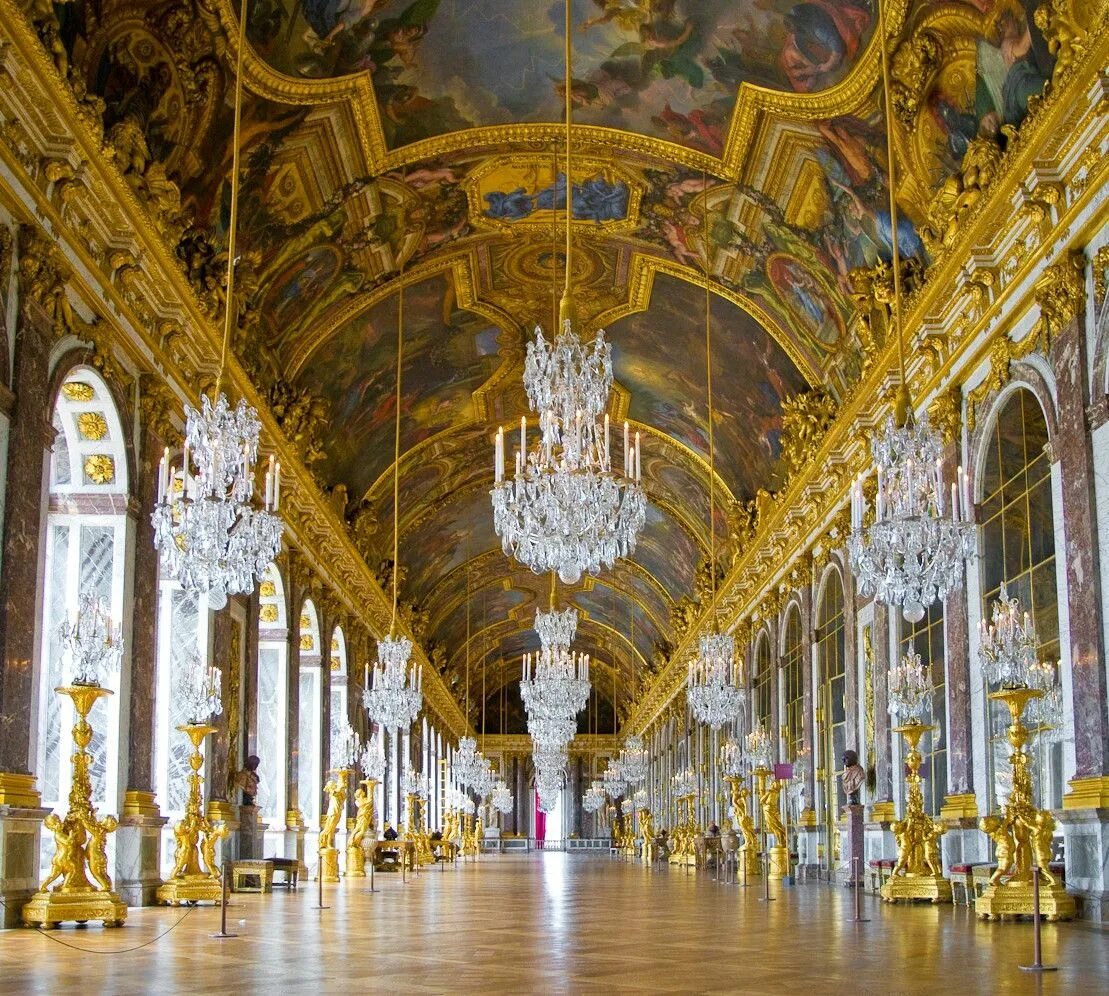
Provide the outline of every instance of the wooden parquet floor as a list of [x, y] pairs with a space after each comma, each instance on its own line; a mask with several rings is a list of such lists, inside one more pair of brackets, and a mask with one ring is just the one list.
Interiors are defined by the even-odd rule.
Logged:
[[410, 993], [713, 992], [754, 993], [1092, 993], [1109, 991], [1109, 933], [1088, 924], [1044, 925], [1044, 960], [1061, 968], [1047, 977], [1030, 977], [1016, 967], [1031, 960], [1031, 926], [979, 923], [966, 908], [886, 907], [867, 897], [864, 909], [870, 923], [853, 924], [850, 894], [822, 883], [772, 889], [777, 902], [760, 903], [761, 886], [742, 889], [681, 871], [654, 870], [604, 857], [549, 853], [526, 856], [490, 856], [441, 871], [432, 869], [403, 885], [396, 876], [379, 875], [372, 895], [365, 879], [324, 888], [329, 910], [315, 911], [316, 884], [307, 882], [298, 894], [234, 895], [228, 921], [238, 939], [210, 940], [219, 923], [219, 910], [199, 908], [160, 938], [183, 914], [173, 909], [133, 909], [123, 930], [67, 927], [48, 936], [29, 930], [0, 931], [0, 993]]

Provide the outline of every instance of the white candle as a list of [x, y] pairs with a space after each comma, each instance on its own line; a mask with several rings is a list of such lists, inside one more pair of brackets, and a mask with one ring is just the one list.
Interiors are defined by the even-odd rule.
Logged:
[[520, 449], [521, 453], [525, 453], [527, 448], [526, 437], [526, 417], [522, 416], [520, 422]]
[[281, 464], [278, 461], [275, 465], [274, 486], [274, 512], [279, 508], [280, 500]]
[[624, 427], [624, 477], [630, 477], [630, 470], [629, 423], [625, 420]]
[[610, 460], [610, 418], [607, 411], [604, 418], [604, 468], [607, 472], [611, 469]]
[[637, 431], [635, 435], [635, 478], [637, 482], [639, 482], [641, 473], [640, 454], [640, 433]]

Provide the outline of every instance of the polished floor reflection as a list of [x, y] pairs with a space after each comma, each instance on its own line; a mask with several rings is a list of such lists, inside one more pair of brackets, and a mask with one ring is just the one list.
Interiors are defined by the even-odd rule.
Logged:
[[[47, 936], [28, 930], [0, 932], [0, 992], [84, 993], [257, 992], [659, 992], [952, 992], [965, 993], [1102, 991], [1109, 974], [1109, 937], [1102, 929], [1079, 923], [1044, 926], [1044, 959], [1061, 970], [1041, 979], [1020, 972], [1017, 965], [1031, 961], [1032, 933], [1028, 924], [983, 924], [964, 908], [885, 908], [868, 897], [864, 909], [871, 922], [855, 925], [848, 892], [818, 883], [774, 889], [775, 903], [759, 902], [763, 890], [718, 884], [709, 876], [649, 869], [603, 857], [549, 853], [484, 858], [477, 864], [427, 871], [405, 884], [393, 876], [377, 876], [377, 892], [368, 892], [368, 880], [324, 888], [328, 910], [316, 911], [316, 883], [307, 883], [298, 894], [235, 895], [228, 919], [239, 938], [221, 941], [208, 938], [219, 924], [219, 910], [197, 909], [157, 940], [183, 914], [165, 909], [132, 910], [125, 929], [64, 929]], [[62, 947], [62, 942], [86, 948], [94, 954]]]

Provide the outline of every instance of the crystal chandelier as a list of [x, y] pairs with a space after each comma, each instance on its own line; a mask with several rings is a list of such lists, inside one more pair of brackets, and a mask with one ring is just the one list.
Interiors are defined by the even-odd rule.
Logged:
[[535, 629], [539, 636], [541, 648], [537, 653], [524, 655], [521, 694], [528, 717], [528, 729], [534, 741], [541, 746], [563, 746], [572, 739], [576, 731], [576, 717], [587, 704], [590, 692], [588, 655], [571, 651], [570, 646], [576, 632], [578, 616], [574, 608], [558, 611], [536, 612]]
[[[233, 410], [220, 386], [230, 342], [235, 301], [234, 287], [239, 180], [243, 37], [240, 30], [234, 97], [233, 144], [223, 347], [213, 398], [202, 396], [200, 410], [185, 406], [186, 429], [180, 471], [171, 468], [168, 447], [160, 463], [158, 498], [151, 520], [163, 570], [187, 590], [207, 595], [208, 608], [216, 610], [225, 607], [228, 593], [249, 593], [279, 551], [284, 526], [276, 514], [280, 501], [280, 467], [271, 457], [265, 480], [265, 509], [253, 507], [254, 475], [261, 426], [256, 411], [241, 399]], [[196, 472], [190, 466], [190, 451]]]
[[411, 796], [426, 800], [429, 793], [428, 779], [417, 771], [410, 769], [405, 771], [401, 778], [401, 789], [404, 795]]
[[408, 638], [391, 636], [378, 641], [378, 659], [372, 670], [372, 684], [368, 664], [366, 670], [366, 686], [363, 692], [363, 702], [370, 720], [386, 730], [393, 731], [408, 728], [418, 716], [422, 703], [422, 667], [409, 666], [412, 644]]
[[635, 812], [635, 804], [633, 798], [626, 798], [621, 801], [620, 807], [621, 811], [624, 816], [628, 816]]
[[711, 633], [700, 636], [698, 657], [689, 664], [687, 698], [696, 722], [716, 730], [738, 716], [743, 704], [744, 692], [739, 683], [739, 670], [735, 661], [734, 639], [730, 633]]
[[647, 808], [649, 800], [646, 789], [640, 788], [633, 794], [633, 804], [635, 809], [642, 810]]
[[363, 747], [359, 757], [359, 764], [365, 780], [379, 782], [383, 781], [385, 770], [385, 759], [382, 741], [380, 735], [375, 733], [368, 743]]
[[864, 525], [866, 506], [861, 479], [854, 487], [852, 507], [853, 532], [848, 540], [849, 558], [862, 596], [874, 595], [882, 604], [901, 605], [906, 619], [916, 623], [924, 617], [926, 607], [962, 585], [964, 560], [975, 551], [975, 531], [970, 519], [965, 477], [960, 470], [961, 487], [952, 484], [946, 501], [941, 475], [942, 438], [930, 429], [926, 413], [917, 420], [909, 410], [902, 425], [892, 415], [871, 444], [878, 477], [874, 522]]
[[635, 735], [627, 737], [620, 759], [619, 764], [623, 777], [629, 785], [641, 783], [647, 777], [648, 767], [648, 753], [642, 737]]
[[611, 458], [609, 418], [606, 413], [612, 384], [611, 347], [599, 330], [590, 349], [573, 330], [571, 221], [573, 199], [573, 174], [571, 166], [572, 88], [570, 49], [570, 4], [566, 3], [566, 281], [560, 311], [560, 330], [550, 344], [537, 327], [535, 341], [528, 344], [523, 380], [529, 404], [539, 417], [540, 437], [532, 451], [528, 451], [526, 417], [520, 420], [520, 439], [511, 479], [506, 477], [504, 429], [498, 429], [495, 445], [495, 484], [491, 493], [495, 527], [507, 556], [511, 555], [537, 573], [555, 571], [566, 584], [578, 581], [583, 572], [595, 573], [634, 551], [637, 536], [645, 521], [646, 501], [640, 482], [639, 434], [632, 440], [627, 423], [624, 428], [623, 472], [615, 474]]
[[63, 653], [69, 663], [69, 683], [78, 686], [100, 686], [106, 684], [119, 669], [122, 656], [123, 644], [121, 627], [113, 624], [105, 602], [88, 592], [79, 595], [77, 616], [72, 621], [67, 617], [59, 629]]
[[729, 778], [740, 778], [745, 774], [743, 749], [742, 745], [730, 736], [721, 747], [719, 757], [720, 768], [723, 775]]
[[535, 759], [536, 763], [535, 780], [539, 809], [545, 813], [552, 811], [564, 786], [565, 774], [565, 754], [536, 755]]
[[491, 794], [491, 800], [493, 808], [504, 815], [511, 812], [514, 806], [514, 797], [504, 780], [498, 779]]
[[221, 672], [219, 668], [207, 665], [196, 649], [187, 654], [177, 675], [173, 697], [181, 704], [181, 709], [188, 725], [199, 725], [209, 722], [211, 718], [222, 713], [221, 690]]
[[620, 758], [615, 757], [610, 759], [608, 767], [602, 774], [602, 782], [607, 794], [614, 799], [624, 794], [627, 780], [623, 771]]
[[[939, 435], [929, 428], [927, 414], [915, 419], [905, 361], [904, 328], [901, 313], [901, 259], [899, 254], [895, 167], [891, 115], [885, 114], [893, 287], [892, 321], [898, 347], [899, 387], [894, 413], [871, 442], [877, 473], [877, 497], [873, 523], [865, 523], [865, 502], [861, 480], [855, 484], [852, 501], [852, 533], [848, 540], [848, 554], [860, 596], [874, 596], [881, 604], [901, 606], [906, 621], [917, 622], [924, 618], [926, 607], [962, 585], [965, 559], [973, 554], [975, 539], [966, 480], [960, 467], [958, 486], [952, 484], [947, 502], [941, 474], [943, 443]], [[887, 110], [891, 106], [888, 81], [883, 67], [883, 91]]]
[[1042, 681], [1038, 673], [1038, 641], [1033, 620], [1027, 611], [1022, 614], [1019, 601], [1009, 596], [1006, 585], [1002, 583], [998, 598], [994, 603], [991, 622], [979, 621], [979, 657], [984, 677], [989, 684], [998, 685], [1003, 688], [1038, 687]]
[[602, 784], [598, 780], [593, 780], [583, 796], [583, 808], [590, 813], [594, 813], [603, 808], [606, 802], [606, 793]]
[[362, 754], [363, 750], [360, 738], [354, 730], [349, 721], [345, 720], [332, 744], [331, 759], [334, 771], [352, 770]]
[[687, 767], [675, 773], [671, 780], [672, 790], [674, 797], [680, 799], [692, 797], [697, 794], [697, 780], [696, 775], [692, 768]]
[[890, 668], [888, 683], [889, 712], [896, 719], [905, 724], [921, 724], [926, 714], [930, 714], [934, 689], [929, 668], [924, 666], [920, 655], [913, 651], [903, 656], [900, 663]]
[[745, 741], [746, 753], [753, 767], [758, 768], [769, 769], [771, 759], [772, 745], [770, 737], [761, 721], [756, 728], [746, 735]]
[[481, 781], [484, 758], [478, 750], [475, 738], [467, 736], [460, 739], [458, 749], [455, 754], [453, 765], [454, 775], [457, 782], [464, 787], [476, 788]]

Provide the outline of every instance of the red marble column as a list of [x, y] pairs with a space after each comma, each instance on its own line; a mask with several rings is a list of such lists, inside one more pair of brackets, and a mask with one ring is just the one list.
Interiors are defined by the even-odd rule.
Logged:
[[1107, 688], [1100, 617], [1096, 607], [1103, 606], [1100, 577], [1091, 438], [1087, 429], [1086, 408], [1088, 403], [1086, 338], [1081, 313], [1063, 326], [1053, 343], [1052, 357], [1056, 375], [1059, 407], [1058, 430], [1053, 445], [1060, 470], [1065, 549], [1056, 551], [1065, 571], [1069, 620], [1068, 633], [1072, 674], [1072, 699], [1076, 761], [1075, 779], [1096, 777], [1109, 773], [1109, 716], [1107, 712]]
[[[841, 562], [843, 571], [844, 601], [844, 651], [845, 673], [844, 699], [845, 711], [844, 736], [845, 749], [851, 749], [865, 757], [865, 751], [860, 751], [860, 739], [858, 725], [859, 685], [858, 677], [859, 665], [857, 647], [858, 639], [857, 626], [858, 614], [855, 581], [844, 558]], [[828, 759], [838, 767], [842, 758]]]
[[813, 585], [811, 581], [800, 590], [801, 627], [802, 637], [801, 649], [803, 666], [803, 741], [808, 750], [804, 774], [805, 798], [807, 808], [814, 809], [816, 800], [815, 769], [816, 748], [814, 722], [815, 711], [814, 704], [813, 659], [814, 636], [813, 617]]
[[290, 827], [303, 825], [303, 818], [300, 810], [299, 785], [300, 642], [300, 614], [303, 601], [303, 590], [296, 571], [292, 568], [293, 553], [289, 554], [289, 567], [285, 573], [286, 610], [288, 623], [287, 634], [287, 653], [286, 692], [287, 714], [286, 794], [287, 804], [286, 822]]
[[[874, 798], [878, 801], [893, 801], [891, 726], [888, 705], [888, 676], [890, 664], [889, 607], [875, 601], [873, 616], [871, 640], [873, 653], [872, 674], [875, 743], [874, 748], [875, 785]], [[859, 756], [866, 759], [866, 744], [860, 744]]]
[[[52, 401], [49, 390], [49, 357], [53, 338], [49, 318], [37, 303], [28, 299], [22, 304], [16, 328], [12, 386], [14, 395], [9, 432], [3, 543], [3, 568], [0, 579], [0, 772], [30, 775], [29, 765], [39, 611], [39, 574], [43, 548], [44, 508], [48, 469], [47, 452], [55, 437], [51, 423]], [[21, 804], [34, 804], [32, 798]]]

